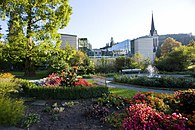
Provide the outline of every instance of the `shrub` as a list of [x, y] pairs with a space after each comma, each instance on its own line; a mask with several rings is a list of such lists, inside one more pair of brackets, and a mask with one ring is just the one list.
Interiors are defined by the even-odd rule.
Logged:
[[152, 87], [158, 87], [175, 88], [195, 88], [195, 80], [192, 78], [178, 77], [180, 78], [172, 77], [164, 76], [160, 78], [154, 78], [156, 77], [151, 78], [144, 76], [138, 77], [140, 76], [130, 76], [132, 77], [128, 76], [116, 75], [114, 77], [114, 81], [117, 82], [132, 84], [147, 86]]
[[0, 97], [0, 124], [6, 126], [14, 126], [19, 123], [23, 116], [24, 116], [25, 110], [25, 106], [23, 105], [23, 101], [21, 100], [14, 100], [7, 97]]
[[77, 86], [94, 86], [94, 85], [88, 82], [84, 79], [78, 79], [77, 83], [76, 81], [75, 84]]
[[163, 98], [157, 97], [152, 93], [148, 93], [144, 94], [140, 92], [135, 95], [134, 96], [131, 102], [133, 104], [146, 104], [154, 109], [155, 109], [160, 112], [161, 111], [167, 112], [169, 110], [169, 106], [166, 104], [164, 102]]
[[105, 117], [108, 116], [109, 110], [105, 107], [95, 104], [91, 107], [93, 108], [91, 108], [87, 111], [88, 112], [84, 114], [88, 115], [86, 116], [98, 118], [102, 121], [104, 121]]
[[0, 73], [0, 78], [14, 78], [16, 76], [10, 73], [2, 73], [1, 75]]
[[81, 99], [94, 98], [102, 96], [102, 94], [107, 93], [108, 93], [108, 88], [103, 86], [84, 87], [63, 87], [65, 88], [59, 87], [50, 87], [36, 86], [32, 85], [34, 86], [26, 87], [25, 86], [24, 93], [26, 96], [35, 97], [38, 99]]
[[18, 91], [18, 87], [16, 83], [17, 82], [13, 82], [15, 81], [9, 78], [0, 78], [0, 95], [2, 96], [6, 96], [10, 94], [10, 92], [17, 92]]
[[47, 86], [60, 86], [61, 84], [62, 78], [59, 77], [57, 73], [53, 73], [49, 75], [46, 79], [44, 84]]
[[171, 130], [175, 129], [180, 130], [185, 130], [186, 128], [185, 124], [187, 120], [187, 119], [180, 114], [173, 113], [172, 115], [166, 115], [163, 113], [159, 113], [154, 109], [153, 109], [145, 104], [136, 104], [134, 105], [133, 105], [128, 108], [127, 109], [127, 116], [124, 120], [122, 128], [125, 130], [142, 130], [140, 129], [147, 130], [151, 130], [155, 129], [160, 130]]
[[127, 116], [124, 120], [122, 128], [125, 130], [138, 130], [149, 129], [147, 130], [153, 129], [157, 129], [159, 124], [160, 120], [163, 120], [162, 116], [159, 114], [153, 109], [145, 104], [136, 104], [131, 106], [127, 109], [128, 116]]
[[107, 95], [104, 94], [102, 97], [98, 98], [97, 103], [101, 106], [105, 106], [110, 108], [111, 107], [117, 109], [123, 109], [127, 107], [129, 107], [130, 103], [129, 105], [130, 100], [127, 98], [122, 97], [111, 94]]
[[128, 115], [124, 112], [121, 113], [117, 112], [113, 112], [113, 113], [105, 118], [105, 121], [118, 129], [121, 129], [122, 123], [123, 125], [124, 118], [128, 117], [126, 116]]
[[195, 112], [194, 110], [192, 114], [189, 114], [187, 115], [188, 121], [187, 123], [189, 127], [193, 129], [194, 127], [195, 129]]
[[193, 112], [195, 109], [195, 89], [189, 89], [187, 90], [180, 90], [175, 92], [174, 94], [175, 98], [177, 101], [174, 105], [178, 105], [179, 106], [178, 108], [180, 112], [188, 114]]

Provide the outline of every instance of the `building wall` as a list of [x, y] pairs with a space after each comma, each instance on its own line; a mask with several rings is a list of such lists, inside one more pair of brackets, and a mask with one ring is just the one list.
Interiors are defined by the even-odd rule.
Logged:
[[62, 34], [61, 35], [60, 41], [61, 40], [62, 40], [61, 47], [61, 48], [65, 48], [66, 44], [68, 43], [77, 50], [78, 50], [78, 43], [77, 36], [76, 35]]
[[151, 37], [147, 37], [149, 38], [139, 38], [135, 40], [134, 41], [134, 53], [139, 53], [145, 57], [143, 58], [150, 58], [150, 59], [153, 63], [155, 56], [154, 58], [155, 54], [154, 56], [155, 53], [153, 51], [154, 46], [153, 45], [153, 38]]

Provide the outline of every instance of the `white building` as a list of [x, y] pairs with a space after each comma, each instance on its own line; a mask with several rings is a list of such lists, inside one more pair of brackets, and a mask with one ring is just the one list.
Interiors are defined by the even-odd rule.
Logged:
[[139, 53], [145, 57], [143, 58], [149, 58], [151, 61], [152, 62], [154, 61], [156, 54], [157, 48], [159, 44], [158, 35], [156, 30], [155, 29], [153, 17], [153, 13], [152, 15], [152, 19], [151, 28], [149, 36], [146, 36], [135, 39], [131, 41], [131, 47], [132, 45], [131, 50], [133, 55], [134, 54]]
[[78, 40], [77, 35], [63, 34], [61, 34], [61, 36], [60, 40], [62, 40], [61, 47], [61, 48], [65, 48], [65, 47], [67, 43], [71, 45], [72, 47], [76, 48], [77, 51], [78, 49]]

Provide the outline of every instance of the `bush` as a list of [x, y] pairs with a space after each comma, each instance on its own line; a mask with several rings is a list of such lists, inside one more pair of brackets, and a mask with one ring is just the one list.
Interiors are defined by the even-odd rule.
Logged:
[[195, 79], [191, 78], [181, 77], [177, 78], [175, 77], [165, 76], [158, 78], [155, 77], [151, 78], [144, 76], [139, 76], [141, 77], [137, 76], [131, 76], [115, 75], [114, 77], [114, 81], [117, 82], [132, 84], [141, 85], [149, 87], [155, 87], [172, 88], [195, 88]]
[[[169, 110], [169, 106], [166, 104], [164, 102], [163, 98], [157, 96], [152, 93], [149, 92], [144, 94], [140, 92], [135, 95], [134, 96], [131, 102], [133, 104], [146, 104], [154, 109], [155, 109], [159, 112], [162, 111], [167, 112]], [[167, 95], [163, 95], [164, 97]]]
[[2, 73], [1, 75], [0, 73], [0, 78], [14, 78], [16, 76], [10, 73]]
[[129, 105], [130, 100], [127, 98], [123, 98], [125, 97], [118, 96], [111, 94], [107, 95], [104, 95], [100, 98], [98, 98], [97, 103], [101, 106], [105, 106], [110, 108], [111, 107], [117, 109], [123, 109], [127, 107], [129, 107], [130, 103]]
[[177, 103], [173, 105], [179, 105], [178, 110], [179, 108], [179, 111], [183, 113], [188, 114], [192, 113], [195, 109], [195, 89], [190, 89], [186, 90], [180, 90], [175, 92], [174, 94], [175, 98], [177, 101]]
[[0, 97], [0, 124], [6, 126], [14, 126], [18, 124], [24, 115], [25, 111], [25, 106], [23, 105], [23, 101], [21, 100], [14, 100], [7, 97]]
[[124, 119], [123, 126], [122, 126], [124, 130], [144, 130], [149, 129], [147, 130], [153, 129], [157, 129], [158, 127], [158, 123], [163, 119], [161, 115], [159, 114], [153, 109], [145, 104], [137, 104], [130, 106], [127, 110], [128, 116]]
[[81, 99], [94, 98], [102, 96], [102, 94], [107, 93], [108, 93], [108, 88], [103, 86], [84, 87], [63, 87], [65, 88], [59, 87], [50, 87], [36, 86], [32, 85], [34, 86], [28, 86], [24, 87], [24, 93], [26, 96], [35, 97], [38, 99], [72, 99]]
[[137, 104], [130, 106], [127, 110], [128, 115], [127, 116], [124, 120], [122, 128], [125, 130], [151, 130], [155, 129], [160, 130], [175, 130], [173, 129], [181, 130], [185, 130], [186, 128], [185, 124], [187, 120], [187, 119], [180, 114], [173, 113], [172, 115], [166, 115], [163, 113], [159, 113], [154, 109], [153, 109], [145, 104]]
[[3, 96], [7, 96], [12, 92], [17, 92], [18, 90], [18, 84], [17, 86], [16, 82], [13, 82], [15, 81], [9, 78], [0, 78], [0, 95]]

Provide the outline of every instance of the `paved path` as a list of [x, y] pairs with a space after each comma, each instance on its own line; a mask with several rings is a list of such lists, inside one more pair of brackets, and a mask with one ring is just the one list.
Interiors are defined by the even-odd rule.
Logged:
[[158, 89], [158, 90], [150, 88], [144, 88], [143, 86], [133, 85], [127, 85], [113, 84], [112, 82], [112, 78], [103, 79], [101, 78], [93, 78], [96, 82], [97, 84], [102, 85], [106, 85], [107, 87], [114, 88], [122, 88], [134, 90], [146, 92], [153, 92], [164, 93], [171, 94], [169, 93], [174, 93], [174, 91], [170, 90], [162, 90]]

